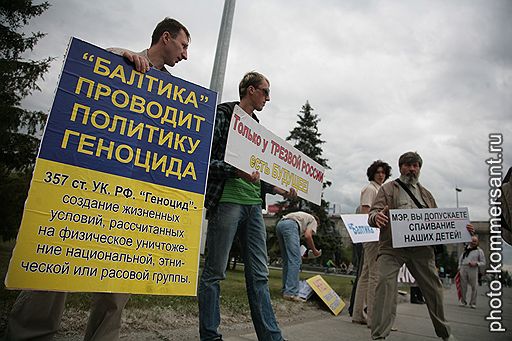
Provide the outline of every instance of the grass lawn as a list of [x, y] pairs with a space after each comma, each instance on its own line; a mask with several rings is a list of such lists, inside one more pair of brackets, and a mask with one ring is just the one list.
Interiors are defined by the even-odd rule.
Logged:
[[[236, 270], [228, 270], [227, 279], [221, 283], [221, 305], [223, 314], [246, 321], [250, 320], [249, 307], [246, 294], [243, 266], [238, 265]], [[171, 309], [177, 312], [182, 316], [187, 316], [191, 319], [196, 320], [198, 315], [197, 297], [164, 296], [160, 295], [133, 295], [126, 306], [126, 311], [162, 311]], [[6, 328], [7, 316], [17, 296], [18, 291], [6, 290], [3, 281], [0, 290], [0, 336]], [[84, 293], [70, 293], [68, 297], [66, 309], [82, 316], [86, 316], [90, 306], [90, 294]], [[322, 274], [322, 276], [336, 292], [347, 302], [350, 296], [351, 286], [351, 277], [345, 277], [327, 274]], [[281, 297], [281, 269], [270, 269], [269, 286], [273, 304], [287, 305], [295, 303], [284, 301]], [[0, 274], [3, 280], [6, 273], [14, 242], [0, 243]], [[304, 272], [300, 275], [303, 280], [317, 274]], [[138, 321], [139, 328], [143, 321]], [[281, 313], [276, 310], [277, 315]]]

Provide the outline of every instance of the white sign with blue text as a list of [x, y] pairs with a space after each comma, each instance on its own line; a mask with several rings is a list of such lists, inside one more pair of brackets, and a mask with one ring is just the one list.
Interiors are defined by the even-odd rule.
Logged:
[[371, 227], [368, 224], [368, 214], [347, 214], [345, 215], [340, 215], [343, 221], [353, 243], [369, 242], [378, 241], [379, 239], [380, 229]]

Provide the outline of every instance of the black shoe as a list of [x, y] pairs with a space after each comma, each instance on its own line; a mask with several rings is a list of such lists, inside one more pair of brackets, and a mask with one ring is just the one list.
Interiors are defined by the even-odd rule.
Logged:
[[411, 300], [410, 303], [413, 304], [425, 304], [425, 302], [423, 301], [415, 300]]

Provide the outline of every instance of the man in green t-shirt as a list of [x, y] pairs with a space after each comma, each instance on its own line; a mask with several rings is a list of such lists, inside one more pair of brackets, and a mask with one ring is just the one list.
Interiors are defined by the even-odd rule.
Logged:
[[198, 289], [199, 309], [199, 328], [201, 340], [222, 340], [222, 335], [217, 332], [220, 322], [220, 281], [225, 279], [229, 252], [237, 230], [242, 246], [247, 292], [253, 323], [259, 340], [284, 340], [274, 315], [269, 294], [266, 239], [266, 230], [262, 214], [265, 193], [278, 194], [288, 197], [295, 197], [296, 193], [293, 189], [288, 192], [260, 181], [259, 171], [248, 174], [224, 162], [224, 158], [230, 121], [234, 108], [237, 104], [249, 115], [258, 122], [255, 111], [261, 111], [270, 97], [270, 84], [266, 77], [256, 72], [249, 72], [244, 76], [239, 85], [240, 102], [223, 103], [218, 106], [214, 131], [205, 204], [208, 219], [207, 244], [207, 254]]

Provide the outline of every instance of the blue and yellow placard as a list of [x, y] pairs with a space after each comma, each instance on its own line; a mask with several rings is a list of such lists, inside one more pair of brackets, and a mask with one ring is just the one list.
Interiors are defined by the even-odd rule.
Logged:
[[8, 288], [24, 289], [189, 295], [196, 294], [202, 214], [216, 104], [216, 93], [210, 90], [154, 69], [144, 74], [138, 72], [121, 57], [77, 39], [72, 38], [40, 149], [18, 237], [5, 282]]

